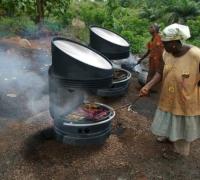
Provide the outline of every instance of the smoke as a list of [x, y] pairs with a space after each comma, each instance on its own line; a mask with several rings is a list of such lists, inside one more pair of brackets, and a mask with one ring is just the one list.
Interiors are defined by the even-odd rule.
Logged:
[[113, 67], [116, 68], [121, 68], [122, 63], [123, 64], [126, 64], [130, 66], [133, 65], [137, 64], [138, 58], [138, 57], [130, 53], [129, 57], [125, 59], [116, 60], [112, 60]]
[[52, 78], [51, 77], [50, 84], [50, 112], [53, 118], [57, 119], [57, 117], [64, 115], [66, 115], [70, 113], [76, 109], [82, 104], [83, 104], [85, 97], [85, 91], [80, 89], [75, 88], [64, 87], [58, 83]]
[[[20, 112], [21, 113], [29, 111], [30, 114], [34, 114], [48, 109], [48, 79], [47, 73], [48, 73], [47, 69], [51, 62], [49, 56], [45, 56], [38, 51], [32, 52], [31, 49], [18, 48], [6, 48], [0, 45], [0, 90], [1, 100], [0, 102], [4, 107], [3, 111], [7, 111], [8, 115], [10, 113], [9, 109], [12, 109], [12, 111]], [[23, 117], [23, 115], [20, 116]]]

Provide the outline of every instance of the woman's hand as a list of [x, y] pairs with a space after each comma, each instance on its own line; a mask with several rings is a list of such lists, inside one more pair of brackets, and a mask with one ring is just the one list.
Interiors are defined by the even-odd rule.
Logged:
[[159, 82], [160, 82], [161, 78], [161, 74], [158, 72], [156, 72], [152, 79], [140, 90], [139, 95], [140, 96], [145, 96], [149, 95], [149, 93], [150, 89], [154, 86]]
[[140, 97], [144, 96], [148, 96], [149, 94], [149, 90], [150, 90], [148, 86], [146, 85], [143, 87], [142, 87], [139, 93], [139, 96], [142, 96]]

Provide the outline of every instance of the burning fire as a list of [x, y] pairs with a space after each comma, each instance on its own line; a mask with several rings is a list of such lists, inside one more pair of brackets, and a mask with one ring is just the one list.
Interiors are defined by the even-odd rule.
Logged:
[[104, 120], [109, 117], [110, 113], [110, 110], [106, 107], [100, 104], [96, 103], [84, 103], [76, 110], [64, 117], [65, 120], [70, 121], [77, 121], [84, 120], [95, 121], [95, 122]]

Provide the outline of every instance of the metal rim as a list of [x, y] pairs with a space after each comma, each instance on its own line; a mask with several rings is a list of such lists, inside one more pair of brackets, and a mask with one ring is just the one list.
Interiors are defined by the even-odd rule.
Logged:
[[132, 74], [128, 71], [122, 68], [113, 68], [116, 69], [123, 70], [124, 71], [128, 74], [126, 79], [119, 81], [113, 81], [112, 84], [115, 84], [127, 81], [132, 77]]
[[103, 124], [110, 121], [114, 118], [115, 114], [116, 114], [113, 108], [107, 105], [101, 103], [93, 102], [96, 104], [101, 105], [107, 108], [111, 111], [113, 112], [111, 116], [107, 119], [99, 122], [93, 123], [78, 124], [73, 124], [73, 122], [67, 123], [68, 122], [63, 122], [64, 127], [65, 125], [68, 126], [73, 126], [74, 128], [74, 126], [78, 127], [93, 126]]
[[[110, 43], [123, 47], [130, 47], [130, 45], [126, 39], [119, 34], [115, 32], [114, 32], [111, 30], [101, 27], [94, 25], [92, 25], [88, 28], [90, 28], [90, 30], [99, 37]], [[124, 46], [122, 45], [116, 44], [108, 40], [103, 38], [104, 37], [99, 36], [98, 34], [91, 30], [93, 29], [91, 28], [98, 28], [106, 30], [111, 32], [117, 35], [121, 38], [125, 40], [127, 42], [128, 46]]]
[[[51, 42], [54, 46], [60, 50], [54, 43], [54, 41], [58, 40], [62, 40], [71, 42], [79, 45], [90, 50], [91, 51], [92, 51], [103, 58], [107, 61], [108, 61], [108, 62], [111, 66], [112, 67], [113, 67], [112, 63], [110, 61], [106, 56], [94, 49], [88, 46], [78, 42], [64, 37], [58, 37], [60, 36], [52, 38]], [[89, 64], [87, 64], [83, 62], [79, 61], [79, 62], [87, 65], [94, 68], [101, 69], [103, 68], [100, 68], [93, 66]], [[68, 56], [72, 58], [73, 59], [75, 58], [69, 54], [65, 54]], [[105, 70], [111, 70], [109, 69], [102, 69]]]

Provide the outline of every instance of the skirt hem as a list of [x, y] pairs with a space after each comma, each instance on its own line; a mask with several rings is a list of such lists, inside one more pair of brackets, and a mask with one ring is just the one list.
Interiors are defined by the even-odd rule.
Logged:
[[158, 136], [162, 136], [167, 138], [170, 140], [168, 141], [175, 142], [179, 140], [184, 140], [188, 142], [192, 142], [200, 138], [200, 137], [196, 137], [191, 139], [183, 138], [185, 137], [170, 138], [170, 136], [163, 133], [161, 133], [157, 131], [151, 129], [151, 131], [154, 135]]
[[156, 111], [153, 122], [151, 126], [151, 130], [153, 134], [160, 136], [164, 136], [168, 138], [169, 138], [170, 141], [174, 142], [178, 140], [184, 140], [190, 142], [200, 138], [200, 116], [181, 116], [173, 115], [172, 113], [163, 111], [162, 110], [158, 108]]

